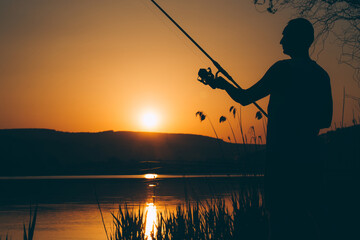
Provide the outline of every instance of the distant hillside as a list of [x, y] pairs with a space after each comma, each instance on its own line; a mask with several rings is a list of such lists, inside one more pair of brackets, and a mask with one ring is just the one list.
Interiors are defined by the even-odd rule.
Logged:
[[[9, 129], [0, 131], [0, 176], [33, 175], [104, 174], [135, 174], [148, 172], [185, 174], [198, 173], [263, 173], [265, 164], [265, 145], [251, 145], [233, 144], [212, 138], [198, 135], [137, 132], [116, 132], [110, 131], [95, 133], [73, 133], [44, 129]], [[360, 125], [329, 132], [320, 136], [324, 143], [324, 152], [323, 156], [326, 161], [326, 168], [333, 172], [360, 172]]]
[[[264, 149], [264, 146], [247, 145], [246, 153], [243, 146], [224, 142], [213, 138], [198, 135], [136, 132], [116, 132], [110, 131], [95, 133], [73, 133], [44, 129], [9, 129], [0, 131], [0, 162], [2, 166], [0, 170], [1, 176], [17, 175], [78, 174], [115, 174], [144, 172], [156, 169], [157, 172], [180, 172], [184, 173], [195, 172], [226, 172], [239, 170], [238, 168], [254, 170], [262, 164], [255, 160], [251, 161], [248, 159], [259, 159], [258, 152]], [[245, 161], [251, 162], [246, 166]]]

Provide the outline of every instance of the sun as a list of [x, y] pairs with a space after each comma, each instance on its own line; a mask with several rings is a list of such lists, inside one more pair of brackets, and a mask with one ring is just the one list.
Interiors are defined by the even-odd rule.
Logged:
[[158, 116], [155, 112], [149, 111], [145, 112], [144, 112], [141, 117], [141, 122], [142, 126], [149, 130], [153, 130], [158, 124], [159, 121]]

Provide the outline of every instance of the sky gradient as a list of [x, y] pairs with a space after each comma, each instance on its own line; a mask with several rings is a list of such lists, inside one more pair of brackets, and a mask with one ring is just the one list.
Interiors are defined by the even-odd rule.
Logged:
[[[210, 61], [163, 16], [149, 0], [57, 0], [13, 1], [0, 0], [0, 129], [13, 128], [47, 128], [75, 132], [81, 131], [92, 132], [108, 130], [123, 131], [150, 131], [180, 133], [189, 133], [214, 136], [208, 123], [195, 118], [195, 113], [201, 110], [211, 119], [222, 138], [230, 136], [228, 125], [218, 125], [219, 116], [224, 115], [230, 118], [229, 109], [234, 103], [224, 92], [206, 87], [196, 81], [198, 68], [213, 67]], [[277, 61], [288, 57], [283, 55], [280, 41], [283, 29], [292, 15], [291, 11], [283, 11], [276, 14], [262, 13], [255, 8], [251, 1], [181, 0], [158, 0], [159, 4], [218, 62], [224, 67], [243, 88], [248, 88], [259, 80], [270, 66]], [[316, 61], [330, 74], [334, 101], [334, 121], [338, 126], [341, 119], [343, 86], [352, 96], [360, 96], [359, 88], [352, 78], [352, 70], [344, 65], [338, 65], [337, 60], [340, 50], [338, 44], [329, 38], [324, 51]], [[262, 122], [255, 120], [256, 107], [249, 106], [242, 108], [245, 132], [252, 126], [258, 131], [257, 135], [263, 135]], [[142, 123], [141, 115], [149, 111], [157, 113], [159, 124], [152, 129], [146, 129]], [[346, 100], [345, 123], [350, 126], [353, 115], [358, 119], [359, 111], [350, 99]], [[268, 98], [257, 102], [266, 110]]]

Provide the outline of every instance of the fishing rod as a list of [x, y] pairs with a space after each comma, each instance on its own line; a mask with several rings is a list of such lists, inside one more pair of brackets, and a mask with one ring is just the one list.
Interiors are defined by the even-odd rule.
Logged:
[[[193, 38], [170, 16], [168, 15], [166, 11], [157, 4], [154, 0], [149, 0], [172, 22], [191, 42], [205, 55], [205, 56], [209, 58], [209, 59], [214, 65], [218, 70], [216, 74], [215, 73], [215, 77], [217, 77], [218, 73], [221, 73], [229, 80], [239, 89], [242, 89], [225, 70], [221, 67], [219, 63], [214, 60]], [[208, 68], [208, 70], [204, 69], [200, 69], [199, 74], [200, 79], [199, 81], [207, 85], [209, 81], [214, 80], [214, 76], [211, 71], [211, 68]], [[251, 102], [260, 110], [261, 113], [267, 117], [268, 117], [267, 113], [255, 102]]]

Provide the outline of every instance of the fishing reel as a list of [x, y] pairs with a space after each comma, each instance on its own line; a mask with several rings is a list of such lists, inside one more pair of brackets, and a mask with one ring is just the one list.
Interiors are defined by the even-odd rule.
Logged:
[[206, 69], [202, 68], [201, 68], [198, 73], [198, 77], [197, 80], [205, 85], [209, 85], [211, 88], [215, 89], [216, 87], [216, 82], [215, 80], [218, 76], [219, 70], [217, 73], [216, 71], [215, 77], [210, 67]]

